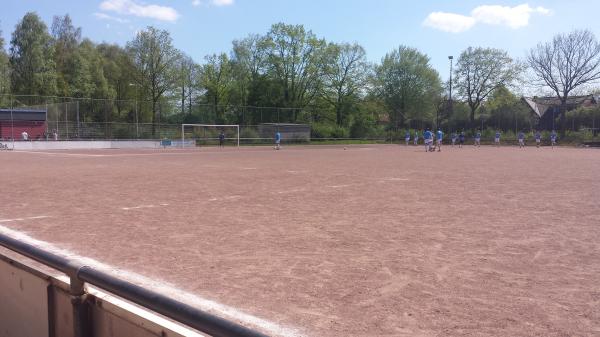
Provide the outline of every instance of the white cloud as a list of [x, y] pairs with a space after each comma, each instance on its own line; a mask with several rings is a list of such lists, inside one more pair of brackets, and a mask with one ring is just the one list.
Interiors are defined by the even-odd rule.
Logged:
[[234, 1], [235, 0], [211, 0], [212, 4], [216, 6], [226, 6], [233, 5]]
[[441, 12], [434, 12], [430, 13], [423, 23], [426, 26], [448, 32], [455, 33], [459, 33], [465, 31], [469, 29], [476, 23], [474, 18], [458, 14], [449, 13]]
[[156, 19], [163, 21], [175, 22], [179, 16], [178, 12], [173, 8], [165, 6], [139, 3], [134, 0], [105, 0], [100, 5], [100, 9], [104, 11], [110, 11], [125, 15], [132, 15], [140, 17]]
[[471, 13], [474, 18], [479, 22], [494, 25], [504, 25], [513, 29], [517, 29], [528, 25], [530, 18], [533, 13], [538, 13], [544, 15], [550, 14], [549, 10], [542, 7], [532, 8], [527, 3], [513, 7], [493, 5], [489, 6], [480, 6], [474, 9]]
[[121, 23], [125, 23], [129, 22], [128, 20], [121, 18], [108, 15], [104, 13], [100, 13], [97, 12], [92, 14], [99, 19], [113, 21]]
[[422, 25], [449, 32], [456, 33], [463, 32], [472, 28], [475, 24], [480, 23], [491, 25], [501, 25], [516, 29], [524, 27], [528, 25], [532, 14], [551, 15], [552, 11], [546, 8], [540, 6], [533, 8], [526, 4], [522, 4], [514, 7], [495, 5], [487, 5], [479, 6], [472, 10], [470, 16], [452, 13], [440, 12], [434, 12], [428, 15]]
[[193, 0], [192, 3], [193, 6], [203, 6], [201, 5], [208, 6], [229, 6], [234, 4], [234, 0]]

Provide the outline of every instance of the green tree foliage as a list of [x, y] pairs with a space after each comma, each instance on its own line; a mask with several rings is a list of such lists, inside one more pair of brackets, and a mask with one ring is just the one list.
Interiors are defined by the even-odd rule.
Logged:
[[261, 89], [261, 84], [268, 80], [265, 75], [267, 60], [267, 48], [266, 37], [254, 34], [240, 40], [233, 40], [232, 59], [233, 74], [235, 86], [233, 93], [232, 101], [240, 105], [268, 105]]
[[162, 116], [162, 111], [158, 106], [165, 92], [172, 89], [177, 80], [176, 68], [176, 64], [181, 54], [173, 47], [171, 36], [167, 31], [157, 29], [153, 27], [148, 27], [147, 29], [139, 32], [133, 40], [127, 43], [127, 49], [130, 56], [135, 67], [135, 77], [136, 84], [140, 86], [146, 95], [150, 98], [152, 105], [152, 121], [153, 125], [160, 121]]
[[52, 40], [47, 30], [47, 27], [36, 13], [31, 12], [26, 14], [23, 18], [17, 25], [12, 35], [10, 51], [11, 81], [13, 93], [17, 94], [40, 95], [54, 95], [56, 92], [56, 76], [53, 52]]
[[61, 96], [72, 96], [77, 88], [74, 87], [74, 81], [77, 75], [75, 64], [75, 55], [81, 39], [81, 28], [77, 28], [73, 26], [70, 16], [67, 14], [63, 17], [55, 16], [51, 28], [51, 32], [53, 40], [54, 52], [54, 60], [57, 77], [56, 75], [57, 94]]
[[[436, 125], [453, 131], [483, 126], [509, 130], [532, 127], [528, 107], [510, 91], [519, 78], [522, 66], [502, 50], [487, 48], [467, 48], [458, 59], [455, 76], [458, 100], [453, 100], [453, 109], [449, 109], [438, 73], [432, 69], [428, 56], [413, 48], [402, 46], [390, 52], [376, 66], [367, 63], [365, 49], [357, 44], [328, 42], [301, 25], [273, 24], [265, 34], [255, 34], [233, 41], [231, 51], [207, 56], [185, 54], [175, 48], [167, 31], [150, 27], [138, 33], [125, 47], [107, 43], [97, 44], [82, 37], [82, 29], [75, 27], [69, 14], [54, 17], [49, 34], [47, 27], [35, 13], [27, 13], [13, 30], [8, 54], [0, 33], [0, 94], [78, 97], [82, 121], [171, 122], [191, 122], [256, 124], [264, 122], [315, 123], [315, 132], [323, 136], [381, 137], [385, 128], [420, 128]], [[532, 74], [545, 89], [549, 88], [564, 102], [571, 93], [600, 78], [600, 45], [590, 31], [577, 31], [558, 35], [550, 42], [539, 45], [530, 51], [527, 59]], [[566, 116], [563, 108], [561, 114], [563, 128], [567, 116], [572, 127], [596, 127], [596, 114], [582, 108]], [[22, 105], [58, 101], [55, 97], [20, 99]], [[10, 103], [10, 95], [3, 95], [0, 102], [3, 107]]]
[[232, 65], [228, 57], [225, 53], [217, 55], [215, 54], [206, 57], [206, 64], [203, 65], [201, 73], [201, 78], [202, 88], [207, 91], [205, 95], [208, 103], [212, 105], [218, 122], [222, 124], [225, 120], [224, 115], [224, 110], [219, 106], [226, 106], [228, 103], [229, 94], [232, 88]]
[[364, 87], [366, 83], [369, 69], [364, 48], [357, 44], [340, 44], [330, 43], [327, 47], [325, 56], [326, 60], [324, 65], [323, 74], [322, 97], [335, 109], [336, 123], [340, 126], [348, 122], [348, 118], [350, 113], [360, 100], [361, 91]]
[[429, 57], [415, 49], [404, 46], [400, 47], [385, 55], [381, 64], [376, 67], [374, 82], [377, 93], [388, 109], [390, 120], [396, 128], [403, 127], [408, 119], [423, 124], [431, 124], [435, 113], [436, 105], [442, 90], [441, 80], [437, 71], [432, 68], [429, 62]]
[[487, 117], [485, 125], [494, 129], [507, 130], [513, 130], [517, 133], [519, 129], [530, 128], [532, 123], [530, 116], [529, 109], [523, 101], [513, 93], [506, 86], [500, 86], [490, 95], [485, 105], [479, 111]]
[[[2, 35], [2, 31], [0, 28], [0, 95], [10, 93], [10, 76], [9, 67], [8, 56], [5, 50], [4, 41]], [[0, 102], [4, 102], [4, 97], [0, 97]]]
[[475, 112], [492, 92], [497, 88], [501, 86], [510, 86], [517, 78], [521, 72], [522, 68], [519, 64], [513, 61], [506, 51], [490, 48], [476, 48], [470, 47], [461, 53], [458, 59], [455, 72], [455, 85], [458, 95], [466, 101], [470, 108], [470, 121], [473, 127], [475, 124]]
[[[138, 101], [141, 100], [139, 87], [135, 80], [135, 69], [133, 63], [126, 50], [117, 45], [104, 43], [95, 47], [100, 58], [104, 76], [107, 84], [107, 97], [115, 98], [116, 114], [116, 118], [120, 119], [125, 118], [125, 121], [134, 122], [136, 119], [137, 110], [139, 106]], [[136, 100], [133, 105], [126, 100]]]
[[[306, 31], [302, 25], [288, 25], [279, 23], [272, 26], [266, 38], [268, 66], [269, 75], [279, 85], [280, 93], [280, 106], [294, 108], [305, 108], [319, 93], [326, 43], [323, 39], [319, 39], [310, 31]], [[297, 112], [292, 119], [297, 120]]]
[[108, 83], [104, 75], [103, 61], [101, 55], [92, 41], [85, 39], [77, 49], [73, 57], [73, 77], [71, 78], [72, 88], [72, 96], [79, 97], [114, 98], [113, 93], [109, 91]]
[[182, 115], [186, 114], [186, 108], [187, 110], [187, 115], [192, 113], [194, 97], [196, 96], [196, 88], [199, 86], [198, 81], [200, 73], [200, 67], [188, 56], [182, 53], [176, 65], [177, 69], [177, 76], [178, 76], [176, 84], [179, 97], [180, 110]]

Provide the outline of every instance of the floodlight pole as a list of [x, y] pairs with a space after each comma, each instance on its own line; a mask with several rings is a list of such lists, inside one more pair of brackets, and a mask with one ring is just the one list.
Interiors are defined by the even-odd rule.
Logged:
[[452, 82], [453, 62], [453, 56], [451, 55], [452, 56], [448, 56], [448, 58], [450, 61], [450, 68], [449, 87], [449, 115], [451, 115], [453, 111], [452, 92]]

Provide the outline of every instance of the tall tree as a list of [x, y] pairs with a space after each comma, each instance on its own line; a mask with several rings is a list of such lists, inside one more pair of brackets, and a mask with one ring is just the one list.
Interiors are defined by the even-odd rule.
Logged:
[[139, 87], [135, 80], [135, 70], [131, 58], [123, 48], [114, 44], [103, 43], [97, 46], [96, 49], [101, 58], [104, 77], [106, 78], [108, 89], [108, 96], [115, 99], [117, 111], [117, 117], [121, 119], [123, 110], [127, 109], [126, 121], [134, 122], [140, 113], [139, 110]]
[[[314, 99], [318, 93], [323, 65], [324, 50], [326, 46], [325, 41], [316, 37], [311, 31], [306, 31], [302, 25], [288, 25], [279, 23], [272, 26], [267, 36], [269, 70], [276, 82], [280, 85], [282, 91], [281, 106], [292, 108], [303, 108]], [[294, 120], [297, 120], [297, 109], [294, 109]]]
[[400, 46], [399, 48], [385, 55], [381, 64], [376, 67], [375, 78], [375, 88], [379, 97], [383, 100], [390, 113], [390, 120], [396, 128], [403, 126], [407, 118], [422, 123], [430, 123], [433, 118], [437, 102], [442, 90], [441, 81], [437, 72], [429, 63], [429, 57], [415, 49], [404, 46]]
[[350, 107], [353, 106], [361, 89], [366, 83], [368, 72], [368, 65], [364, 48], [357, 44], [339, 44], [329, 43], [327, 50], [327, 61], [324, 68], [323, 98], [333, 106], [336, 114], [336, 123], [341, 126], [345, 121]]
[[510, 86], [518, 77], [522, 69], [522, 67], [510, 57], [506, 51], [490, 48], [476, 48], [470, 47], [461, 53], [458, 59], [455, 72], [455, 85], [458, 95], [463, 97], [468, 103], [470, 110], [470, 118], [471, 126], [475, 125], [475, 113], [482, 103], [493, 91], [502, 86]]
[[[5, 50], [4, 44], [4, 40], [2, 36], [2, 31], [0, 28], [0, 95], [6, 94], [10, 92], [10, 84], [8, 56]], [[0, 96], [0, 101], [1, 103], [5, 97]]]
[[148, 27], [147, 29], [139, 32], [133, 40], [127, 43], [127, 48], [136, 70], [136, 74], [135, 79], [137, 83], [148, 95], [152, 103], [152, 124], [155, 126], [157, 119], [160, 123], [162, 112], [159, 108], [159, 102], [165, 93], [173, 88], [177, 79], [175, 66], [180, 54], [172, 45], [172, 40], [169, 33], [164, 30], [160, 30], [153, 27]]
[[195, 89], [197, 86], [198, 70], [198, 66], [189, 56], [182, 54], [177, 62], [178, 76], [177, 84], [179, 93], [181, 113], [183, 116], [187, 107], [188, 114], [192, 114], [192, 107]]
[[565, 127], [565, 116], [567, 108], [566, 104], [569, 96], [575, 89], [594, 81], [600, 79], [600, 46], [594, 34], [590, 30], [576, 31], [570, 33], [556, 35], [551, 42], [539, 44], [528, 53], [527, 61], [534, 75], [539, 83], [551, 89], [561, 102], [560, 117], [561, 132], [564, 133]]
[[508, 88], [501, 86], [492, 93], [486, 103], [485, 108], [486, 112], [490, 114], [488, 125], [503, 130], [514, 130], [515, 134], [520, 129], [531, 124], [530, 114], [528, 108], [521, 99], [511, 92]]
[[12, 35], [10, 51], [10, 64], [12, 69], [11, 76], [13, 93], [18, 94], [43, 95], [54, 95], [56, 86], [55, 66], [53, 60], [53, 50], [51, 42], [51, 38], [47, 30], [47, 27], [36, 13], [28, 12], [16, 26], [15, 30]]
[[201, 80], [202, 86], [206, 92], [206, 96], [209, 102], [213, 107], [218, 123], [223, 123], [224, 119], [223, 110], [218, 107], [222, 105], [227, 105], [228, 101], [228, 96], [231, 89], [232, 79], [232, 69], [230, 60], [225, 53], [211, 55], [206, 57], [206, 64], [203, 65], [201, 75]]
[[53, 38], [54, 48], [54, 59], [57, 76], [57, 91], [60, 96], [70, 96], [79, 88], [73, 88], [74, 77], [78, 75], [74, 71], [75, 53], [81, 40], [81, 28], [75, 28], [70, 17], [67, 13], [65, 16], [54, 16], [51, 28], [51, 33]]
[[236, 101], [241, 105], [255, 105], [259, 102], [261, 77], [264, 75], [267, 61], [266, 37], [254, 34], [240, 40], [234, 40], [231, 60], [233, 68], [233, 73], [235, 84], [235, 95]]

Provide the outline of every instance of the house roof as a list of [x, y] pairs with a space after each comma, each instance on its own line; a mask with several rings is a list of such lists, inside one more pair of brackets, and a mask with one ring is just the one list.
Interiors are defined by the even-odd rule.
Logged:
[[[553, 109], [561, 106], [561, 102], [559, 98], [555, 96], [547, 96], [545, 97], [535, 97], [531, 98], [525, 97], [522, 98], [537, 116], [541, 118], [545, 113], [555, 110]], [[600, 101], [600, 95], [587, 95], [585, 96], [572, 96], [567, 98], [566, 105], [568, 109], [570, 109], [582, 106], [590, 106], [598, 104]]]
[[24, 109], [0, 109], [0, 121], [8, 121], [12, 120], [17, 121], [46, 121], [46, 110]]

